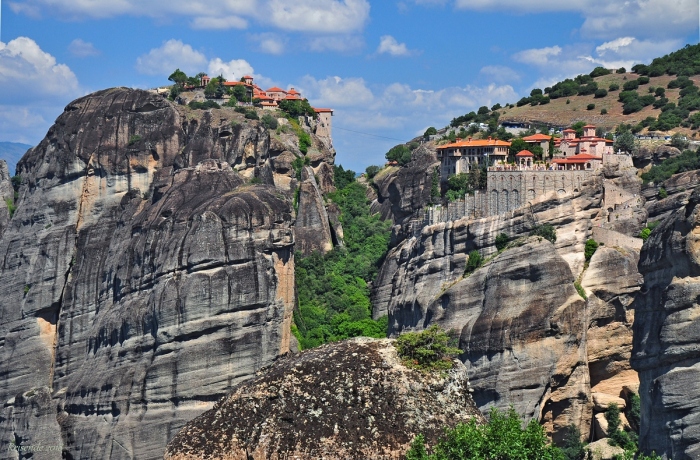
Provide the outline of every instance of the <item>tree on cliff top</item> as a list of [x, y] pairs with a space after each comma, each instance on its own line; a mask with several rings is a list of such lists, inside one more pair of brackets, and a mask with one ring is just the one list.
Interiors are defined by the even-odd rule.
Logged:
[[168, 80], [173, 82], [178, 85], [183, 86], [184, 84], [188, 79], [187, 75], [182, 71], [178, 68], [168, 77]]

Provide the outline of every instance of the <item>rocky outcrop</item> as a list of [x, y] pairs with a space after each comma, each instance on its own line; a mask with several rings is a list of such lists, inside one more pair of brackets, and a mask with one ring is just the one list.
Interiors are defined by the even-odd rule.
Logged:
[[[376, 187], [377, 193], [376, 201], [372, 205], [372, 211], [380, 213], [383, 220], [390, 220], [396, 225], [400, 226], [407, 223], [413, 216], [415, 212], [423, 209], [431, 200], [431, 189], [433, 181], [434, 170], [439, 166], [433, 144], [427, 144], [419, 147], [413, 152], [412, 161], [403, 167], [389, 167], [379, 173], [374, 177], [373, 182]], [[403, 229], [397, 229], [400, 233]]]
[[[627, 388], [637, 389], [639, 379], [629, 363], [632, 344], [633, 301], [640, 289], [641, 279], [636, 267], [641, 240], [635, 238], [645, 217], [644, 200], [639, 194], [641, 181], [636, 177], [629, 157], [616, 156], [610, 164], [585, 184], [580, 193], [560, 196], [548, 195], [508, 214], [481, 219], [466, 218], [425, 227], [419, 235], [410, 237], [389, 252], [373, 288], [374, 317], [389, 315], [389, 334], [422, 329], [433, 323], [461, 332], [461, 345], [467, 352], [463, 356], [475, 391], [474, 399], [482, 410], [492, 405], [503, 407], [513, 404], [522, 416], [539, 419], [559, 441], [566, 425], [576, 423], [585, 437], [596, 437], [592, 430], [595, 407], [591, 391], [615, 398], [623, 397]], [[545, 223], [556, 227], [557, 243], [540, 242], [538, 246], [526, 239], [532, 229]], [[466, 278], [464, 272], [469, 252], [477, 249], [483, 258], [496, 257], [490, 262]], [[609, 245], [601, 246], [587, 265], [584, 258], [585, 241], [601, 234]], [[496, 255], [495, 238], [502, 232], [518, 246]], [[581, 284], [586, 301], [574, 289], [574, 280]], [[635, 205], [626, 207], [631, 199]]]
[[[244, 124], [240, 115], [228, 110], [190, 111], [144, 91], [120, 88], [98, 92], [70, 103], [42, 142], [26, 154], [17, 167], [22, 180], [17, 211], [0, 241], [0, 293], [4, 299], [0, 307], [0, 440], [2, 444], [58, 446], [62, 449], [43, 458], [160, 458], [168, 441], [185, 422], [205, 411], [237, 384], [289, 351], [291, 314], [295, 303], [292, 213], [292, 199], [271, 185], [275, 175], [288, 173], [271, 166], [269, 133], [256, 122]], [[249, 182], [253, 176], [261, 178], [259, 186]]]
[[640, 443], [642, 450], [648, 452], [654, 450], [665, 457], [674, 459], [697, 458], [700, 454], [700, 350], [698, 343], [699, 311], [697, 298], [700, 293], [700, 245], [698, 239], [700, 224], [700, 193], [696, 191], [688, 199], [687, 204], [673, 214], [654, 230], [642, 249], [639, 268], [644, 277], [642, 293], [635, 302], [634, 341], [632, 364], [640, 375], [640, 394], [642, 405]]
[[[331, 231], [332, 228], [321, 191], [316, 181], [311, 167], [303, 167], [302, 176], [298, 197], [298, 212], [295, 224], [296, 249], [307, 255], [316, 252], [326, 253], [334, 247]], [[339, 232], [340, 221], [334, 222], [335, 233]]]
[[664, 160], [675, 157], [681, 154], [680, 150], [674, 147], [667, 145], [658, 145], [653, 147], [647, 146], [642, 146], [633, 154], [634, 165], [637, 169], [646, 170], [650, 169], [652, 166], [660, 164]]
[[680, 208], [686, 205], [695, 188], [700, 184], [700, 171], [694, 170], [677, 174], [658, 184], [651, 183], [644, 186], [642, 193], [646, 201], [646, 206], [649, 221], [660, 221], [668, 217]]
[[12, 185], [11, 178], [6, 160], [0, 160], [0, 200], [3, 200], [0, 203], [0, 238], [8, 226], [11, 217], [9, 208], [10, 204], [14, 202], [14, 190]]
[[401, 458], [417, 434], [424, 434], [428, 444], [433, 445], [443, 433], [443, 429], [474, 418], [484, 420], [470, 398], [465, 368], [460, 361], [455, 360], [455, 368], [444, 375], [426, 373], [406, 368], [400, 361], [391, 340], [353, 339], [347, 341], [324, 346], [278, 362], [251, 381], [241, 385], [213, 408], [186, 425], [168, 445], [165, 458], [172, 460], [197, 459], [213, 459], [322, 458], [327, 459], [372, 458]]

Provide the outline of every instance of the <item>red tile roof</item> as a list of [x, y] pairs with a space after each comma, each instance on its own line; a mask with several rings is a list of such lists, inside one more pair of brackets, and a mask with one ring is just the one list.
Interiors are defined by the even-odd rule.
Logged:
[[267, 92], [281, 92], [286, 93], [286, 91], [278, 87], [272, 87], [267, 90]]
[[527, 150], [522, 150], [524, 151], [520, 151], [517, 155], [516, 153], [516, 157], [534, 157], [534, 154]]
[[534, 142], [549, 141], [551, 138], [551, 136], [545, 135], [540, 133], [532, 135], [523, 138], [523, 141], [528, 142]]
[[570, 128], [566, 128], [568, 129], [563, 130], [563, 132], [576, 132], [576, 131]]
[[314, 111], [317, 113], [328, 112], [332, 113], [333, 111], [333, 109], [327, 108], [314, 108]]
[[510, 147], [511, 143], [505, 141], [490, 139], [481, 139], [477, 140], [469, 138], [471, 139], [459, 141], [454, 143], [444, 145], [438, 147], [439, 150], [444, 149], [452, 148], [471, 147], [485, 147], [489, 146]]

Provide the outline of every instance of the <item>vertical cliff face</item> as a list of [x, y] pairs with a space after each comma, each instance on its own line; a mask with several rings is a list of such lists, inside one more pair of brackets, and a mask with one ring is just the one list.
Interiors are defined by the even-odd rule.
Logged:
[[640, 375], [640, 394], [642, 405], [641, 448], [645, 451], [654, 451], [669, 458], [697, 458], [700, 454], [700, 351], [698, 344], [699, 314], [698, 299], [700, 292], [700, 193], [696, 191], [689, 196], [685, 205], [674, 213], [654, 230], [642, 249], [639, 267], [644, 277], [643, 296], [639, 296], [635, 303], [633, 365]]
[[[590, 433], [595, 409], [594, 396], [599, 393], [617, 399], [626, 389], [637, 390], [637, 373], [630, 368], [633, 314], [631, 304], [642, 283], [636, 268], [640, 241], [600, 226], [606, 224], [606, 202], [618, 199], [621, 192], [633, 196], [641, 181], [634, 181], [630, 163], [593, 176], [578, 194], [560, 196], [548, 195], [506, 215], [473, 220], [467, 218], [425, 227], [419, 236], [410, 237], [389, 252], [373, 288], [374, 317], [389, 314], [389, 333], [394, 335], [406, 330], [422, 329], [433, 323], [458, 332], [474, 393], [474, 398], [482, 411], [493, 405], [504, 408], [512, 404], [522, 416], [539, 419], [558, 442], [571, 422], [578, 425], [584, 435]], [[530, 230], [543, 223], [556, 227], [556, 244], [528, 237]], [[465, 277], [464, 272], [469, 252], [478, 250], [484, 258], [495, 256], [486, 265]], [[616, 221], [614, 229], [627, 224], [629, 233], [637, 232], [643, 211], [636, 208]], [[595, 236], [607, 241], [587, 264], [584, 255], [585, 241]], [[502, 233], [507, 235], [515, 245], [497, 255], [494, 238]], [[584, 300], [576, 291], [574, 281], [580, 282], [588, 299]]]
[[[289, 195], [271, 185], [277, 176], [294, 174], [274, 167], [274, 154], [268, 132], [256, 124], [232, 124], [224, 111], [191, 113], [145, 91], [112, 88], [71, 102], [41, 143], [25, 155], [18, 167], [22, 182], [16, 214], [0, 239], [0, 294], [4, 299], [0, 307], [0, 398], [4, 402], [0, 419], [0, 442], [27, 445], [62, 446], [66, 458], [161, 458], [166, 443], [186, 421], [206, 410], [236, 384], [289, 350], [289, 332], [294, 301], [293, 212]], [[249, 184], [252, 176], [267, 178], [259, 185]]]

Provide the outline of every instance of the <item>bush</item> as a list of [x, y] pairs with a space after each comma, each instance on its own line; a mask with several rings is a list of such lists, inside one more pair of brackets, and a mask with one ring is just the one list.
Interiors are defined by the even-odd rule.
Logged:
[[512, 407], [506, 412], [501, 412], [495, 408], [491, 410], [488, 424], [478, 425], [475, 418], [466, 423], [460, 423], [453, 429], [446, 429], [445, 434], [433, 449], [431, 454], [427, 453], [424, 438], [420, 436], [416, 437], [406, 455], [407, 460], [454, 460], [475, 459], [494, 460], [498, 459], [507, 460], [564, 460], [565, 458], [561, 450], [549, 443], [543, 428], [533, 419], [527, 424], [526, 428], [522, 429], [522, 421]]
[[637, 80], [637, 81], [639, 85], [643, 85], [648, 84], [650, 80], [648, 76], [640, 76]]
[[600, 115], [606, 115], [608, 113], [607, 110], [608, 109], [603, 108], [600, 113], [602, 114]]
[[208, 100], [203, 102], [195, 101], [191, 101], [188, 105], [191, 109], [200, 110], [205, 110], [214, 108], [218, 109], [221, 108], [219, 104], [214, 101], [210, 100]]
[[623, 90], [628, 91], [636, 90], [639, 86], [639, 81], [637, 80], [629, 80], [623, 84]]
[[668, 197], [668, 194], [665, 188], [664, 187], [660, 187], [658, 194], [659, 198], [664, 199]]
[[595, 91], [594, 96], [596, 98], [602, 98], [607, 96], [608, 92], [608, 91], [602, 88]]
[[451, 337], [441, 328], [438, 325], [434, 324], [427, 329], [421, 332], [410, 332], [402, 334], [397, 338], [394, 345], [402, 361], [406, 366], [427, 371], [438, 370], [450, 370], [453, 366], [453, 359], [464, 351], [454, 346], [455, 339]]
[[532, 229], [529, 234], [531, 236], [539, 236], [544, 238], [548, 240], [552, 243], [556, 243], [556, 231], [554, 227], [550, 224], [542, 224], [544, 225], [539, 225]]
[[596, 251], [599, 245], [596, 241], [592, 239], [589, 239], [586, 241], [584, 253], [586, 261], [590, 261], [591, 258]]
[[6, 205], [8, 209], [10, 216], [10, 218], [12, 218], [16, 210], [16, 207], [12, 199], [11, 198], [7, 198], [6, 200], [5, 198]]
[[625, 67], [621, 67], [616, 70], [617, 75], [618, 74], [622, 74], [626, 73], [626, 71]]
[[264, 126], [268, 129], [276, 129], [278, 126], [278, 119], [273, 116], [269, 114], [264, 114], [261, 120], [263, 125]]
[[259, 120], [259, 117], [256, 111], [252, 110], [245, 112], [244, 118], [254, 120]]
[[590, 74], [589, 73], [590, 77], [594, 78], [611, 74], [612, 72], [609, 70], [603, 67], [598, 66]]
[[[659, 184], [674, 175], [683, 172], [700, 169], [700, 158], [696, 152], [685, 150], [682, 154], [675, 157], [666, 159], [658, 165], [654, 166], [647, 172], [642, 174], [643, 183], [653, 182]], [[666, 194], [665, 189], [662, 193]], [[661, 190], [659, 194], [661, 197]]]
[[595, 108], [595, 104], [592, 103], [587, 105], [587, 110], [594, 110]]
[[605, 417], [608, 423], [608, 443], [613, 446], [619, 446], [626, 450], [636, 450], [637, 449], [635, 436], [630, 436], [630, 433], [623, 431], [621, 427], [620, 410], [616, 403], [610, 403], [605, 413]]
[[142, 139], [140, 135], [133, 135], [129, 138], [128, 145], [130, 146], [136, 143]]
[[510, 239], [505, 233], [501, 233], [496, 237], [495, 241], [495, 245], [498, 251], [505, 249]]
[[612, 91], [616, 91], [619, 90], [620, 87], [619, 84], [615, 83], [611, 83], [609, 86], [608, 90], [612, 92]]
[[481, 255], [477, 250], [474, 250], [469, 253], [467, 263], [465, 267], [464, 274], [465, 276], [472, 273], [482, 265], [483, 259]]

